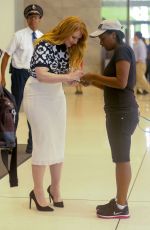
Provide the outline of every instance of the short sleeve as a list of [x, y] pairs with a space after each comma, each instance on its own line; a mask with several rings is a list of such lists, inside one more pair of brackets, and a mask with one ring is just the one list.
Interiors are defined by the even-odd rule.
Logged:
[[124, 46], [120, 46], [120, 48], [119, 46], [117, 50], [116, 48], [115, 57], [116, 62], [120, 61], [121, 60], [125, 60], [129, 62], [131, 62], [132, 58], [131, 52], [129, 48], [130, 47]]
[[41, 42], [35, 47], [31, 61], [31, 68], [40, 67], [48, 67], [49, 69], [49, 64], [50, 52], [51, 54], [48, 43], [44, 42]]
[[16, 49], [17, 49], [18, 43], [17, 34], [15, 33], [9, 44], [9, 45], [5, 51], [6, 52], [10, 55], [8, 56], [12, 56]]

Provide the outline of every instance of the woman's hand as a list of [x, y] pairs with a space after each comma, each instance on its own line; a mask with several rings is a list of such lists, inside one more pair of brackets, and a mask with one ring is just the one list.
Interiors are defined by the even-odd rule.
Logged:
[[88, 86], [92, 84], [93, 76], [91, 73], [86, 73], [86, 75], [85, 73], [81, 79], [80, 78], [80, 83], [84, 86]]
[[81, 70], [77, 70], [70, 72], [68, 75], [68, 81], [72, 81], [71, 82], [75, 81], [79, 82], [81, 77], [84, 75], [83, 71]]
[[91, 73], [87, 73], [83, 75], [82, 80], [90, 82], [93, 80], [93, 74]]
[[105, 88], [104, 87], [100, 81], [100, 77], [102, 76], [92, 73], [87, 73], [84, 75], [83, 76], [80, 80], [80, 83], [84, 86], [86, 87], [91, 85], [101, 89]]

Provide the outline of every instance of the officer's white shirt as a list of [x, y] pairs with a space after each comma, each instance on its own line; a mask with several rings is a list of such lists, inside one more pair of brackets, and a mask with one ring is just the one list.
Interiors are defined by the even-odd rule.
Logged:
[[[12, 65], [14, 68], [21, 69], [29, 69], [30, 67], [30, 63], [33, 52], [34, 47], [33, 46], [32, 37], [32, 33], [33, 31], [28, 27], [25, 28], [16, 32], [13, 37], [9, 45], [6, 50], [6, 51], [12, 58]], [[35, 30], [37, 38], [41, 37], [43, 35], [39, 30]]]

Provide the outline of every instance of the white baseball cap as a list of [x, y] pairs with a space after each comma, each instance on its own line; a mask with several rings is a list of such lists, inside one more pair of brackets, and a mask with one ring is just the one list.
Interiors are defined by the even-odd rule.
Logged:
[[108, 30], [117, 30], [122, 31], [123, 27], [118, 20], [103, 20], [100, 25], [99, 25], [97, 30], [91, 33], [89, 36], [95, 38], [93, 37], [97, 37], [99, 36]]

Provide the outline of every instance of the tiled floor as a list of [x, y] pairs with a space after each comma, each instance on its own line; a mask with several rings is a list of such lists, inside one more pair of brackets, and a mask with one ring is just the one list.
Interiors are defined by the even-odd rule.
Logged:
[[[132, 140], [131, 158], [132, 166], [132, 180], [129, 192], [129, 203], [131, 218], [127, 220], [108, 220], [98, 219], [95, 214], [95, 206], [99, 203], [103, 203], [107, 201], [115, 195], [115, 187], [114, 166], [111, 161], [110, 151], [107, 139], [105, 127], [105, 118], [103, 110], [103, 99], [102, 92], [95, 88], [84, 88], [84, 95], [74, 95], [75, 88], [65, 87], [65, 91], [67, 99], [68, 112], [65, 160], [62, 179], [62, 193], [65, 204], [65, 208], [60, 210], [56, 208], [53, 213], [41, 213], [36, 210], [33, 203], [33, 209], [29, 210], [29, 200], [28, 195], [32, 187], [31, 163], [30, 159], [18, 168], [19, 186], [15, 188], [9, 188], [8, 176], [4, 177], [0, 182], [0, 211], [1, 215], [0, 222], [0, 229], [5, 230], [31, 230], [29, 229], [44, 230], [100, 230], [149, 230], [150, 228], [150, 152], [150, 122], [142, 118], [140, 120], [140, 129], [138, 126]], [[140, 107], [141, 115], [150, 119], [150, 94], [143, 96], [136, 96]], [[26, 143], [27, 128], [23, 111], [20, 115], [20, 120], [17, 134], [19, 143]], [[48, 169], [45, 178], [45, 189], [50, 183]], [[149, 133], [145, 133], [141, 130], [147, 128]]]

